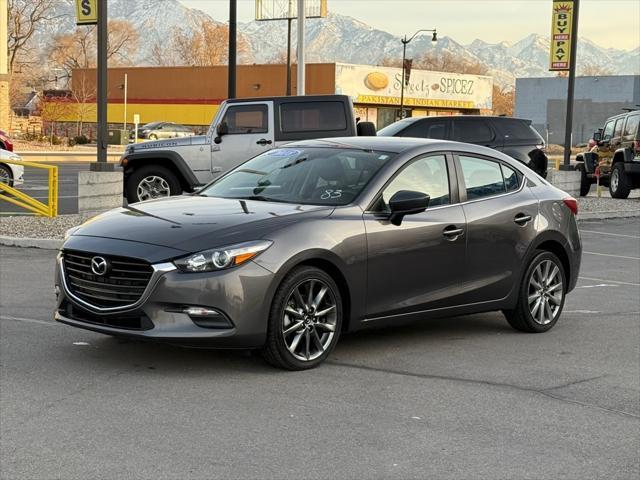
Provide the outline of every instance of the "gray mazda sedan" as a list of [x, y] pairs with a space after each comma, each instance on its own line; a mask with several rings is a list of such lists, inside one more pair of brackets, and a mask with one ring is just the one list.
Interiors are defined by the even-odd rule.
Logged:
[[376, 326], [390, 326], [413, 320], [501, 310], [511, 326], [520, 331], [538, 333], [551, 329], [561, 316], [566, 294], [576, 286], [581, 258], [581, 244], [576, 221], [577, 202], [510, 157], [482, 146], [435, 140], [360, 137], [298, 142], [266, 152], [234, 169], [193, 195], [144, 202], [107, 212], [69, 232], [57, 262], [56, 289], [58, 297], [55, 319], [66, 324], [115, 336], [126, 336], [192, 346], [256, 349], [274, 366], [294, 370], [312, 368], [325, 360], [335, 346], [341, 333]]

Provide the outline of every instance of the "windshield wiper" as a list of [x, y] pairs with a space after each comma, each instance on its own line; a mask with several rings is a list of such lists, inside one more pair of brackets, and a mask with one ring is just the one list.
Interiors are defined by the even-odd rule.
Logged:
[[260, 195], [249, 195], [251, 196], [233, 197], [228, 197], [231, 198], [241, 200], [251, 200], [269, 202], [283, 202], [280, 200], [278, 200]]

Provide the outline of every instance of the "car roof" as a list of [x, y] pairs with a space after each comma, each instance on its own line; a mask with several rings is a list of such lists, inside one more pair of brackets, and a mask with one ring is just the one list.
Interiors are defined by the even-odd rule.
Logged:
[[460, 118], [465, 119], [478, 119], [485, 120], [490, 119], [500, 121], [521, 121], [531, 123], [531, 120], [517, 117], [500, 116], [480, 115], [440, 115], [436, 116], [418, 117], [413, 117], [402, 119], [397, 122], [413, 123], [417, 121], [433, 119], [449, 119], [453, 118], [458, 119]]
[[300, 147], [337, 147], [351, 149], [368, 149], [393, 153], [400, 153], [413, 148], [446, 143], [451, 143], [440, 140], [427, 139], [407, 137], [384, 137], [362, 136], [360, 137], [333, 137], [329, 138], [300, 141], [286, 144], [282, 148], [287, 148], [295, 146]]

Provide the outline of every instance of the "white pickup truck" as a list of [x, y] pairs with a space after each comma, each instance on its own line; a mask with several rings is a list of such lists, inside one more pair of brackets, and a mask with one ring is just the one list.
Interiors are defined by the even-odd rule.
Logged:
[[200, 186], [209, 182], [228, 170], [265, 151], [289, 142], [308, 139], [362, 135], [375, 135], [375, 127], [369, 122], [356, 122], [350, 97], [342, 95], [321, 95], [314, 96], [271, 97], [227, 100], [222, 103], [206, 135], [146, 142], [127, 146], [120, 163], [124, 171], [124, 192], [129, 203], [189, 192]]

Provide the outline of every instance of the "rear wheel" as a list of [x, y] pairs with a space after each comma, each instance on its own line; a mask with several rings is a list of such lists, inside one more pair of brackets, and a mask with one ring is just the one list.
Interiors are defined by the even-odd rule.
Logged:
[[562, 263], [555, 254], [545, 251], [540, 251], [529, 264], [521, 283], [518, 301], [515, 309], [503, 312], [510, 325], [517, 330], [530, 333], [539, 333], [547, 331], [554, 326], [561, 314], [564, 304], [566, 287], [566, 276]]
[[275, 294], [270, 313], [267, 338], [262, 354], [266, 361], [276, 367], [291, 370], [302, 370], [315, 367], [326, 359], [337, 343], [342, 323], [342, 306], [340, 293], [333, 279], [324, 271], [314, 267], [303, 266], [295, 269], [287, 275]]
[[128, 203], [132, 203], [181, 194], [182, 190], [180, 183], [176, 176], [168, 169], [162, 166], [148, 165], [135, 170], [128, 178], [126, 184], [126, 196]]
[[624, 162], [619, 161], [613, 165], [610, 176], [609, 185], [610, 194], [614, 198], [625, 199], [629, 196], [631, 189], [631, 180], [624, 169]]
[[584, 164], [578, 164], [575, 169], [580, 172], [581, 176], [580, 189], [580, 196], [585, 196], [589, 193], [591, 185], [591, 180], [588, 175]]

